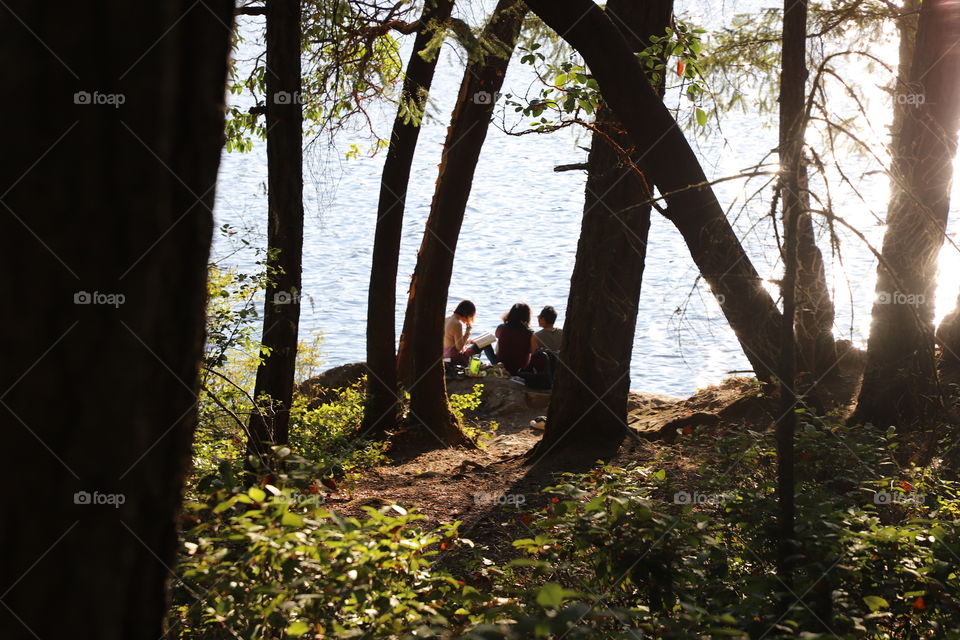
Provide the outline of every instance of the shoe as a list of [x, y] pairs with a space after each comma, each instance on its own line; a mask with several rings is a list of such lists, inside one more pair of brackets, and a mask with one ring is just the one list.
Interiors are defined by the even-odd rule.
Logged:
[[544, 430], [546, 425], [546, 416], [539, 416], [530, 421], [530, 427], [537, 430]]

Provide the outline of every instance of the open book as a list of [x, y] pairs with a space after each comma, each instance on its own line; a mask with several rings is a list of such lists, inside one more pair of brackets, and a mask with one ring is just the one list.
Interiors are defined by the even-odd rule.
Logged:
[[481, 349], [486, 347], [493, 343], [496, 339], [495, 335], [489, 332], [485, 332], [473, 338], [472, 339], [474, 344]]

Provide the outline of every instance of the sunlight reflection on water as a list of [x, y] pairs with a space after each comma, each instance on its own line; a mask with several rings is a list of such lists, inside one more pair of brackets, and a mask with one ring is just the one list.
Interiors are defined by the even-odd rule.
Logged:
[[[556, 306], [562, 324], [579, 231], [585, 177], [582, 172], [554, 173], [553, 165], [584, 161], [588, 137], [576, 138], [568, 131], [546, 136], [513, 137], [492, 127], [477, 170], [456, 257], [447, 307], [466, 297], [478, 303], [478, 328], [492, 329], [513, 301], [526, 300], [536, 310], [547, 303]], [[301, 325], [302, 334], [324, 333], [323, 356], [329, 366], [364, 359], [366, 295], [380, 175], [385, 154], [343, 161], [346, 144], [329, 156], [308, 155], [305, 191], [304, 303]], [[631, 389], [679, 395], [721, 380], [727, 372], [749, 367], [707, 286], [700, 282], [682, 238], [669, 222], [655, 213], [652, 222], [631, 371]], [[448, 48], [443, 52], [433, 94], [433, 118], [422, 132], [408, 196], [397, 291], [398, 330], [402, 320], [407, 288], [432, 196], [443, 139], [462, 71], [460, 58]], [[837, 228], [843, 244], [842, 256], [832, 256], [822, 220], [816, 221], [837, 305], [836, 335], [862, 345], [868, 332], [876, 264], [873, 255], [848, 230]], [[714, 188], [772, 296], [780, 298], [775, 283], [780, 267], [769, 219], [771, 187], [755, 195], [769, 175], [748, 181], [725, 182]], [[691, 141], [711, 179], [733, 174], [759, 163], [777, 144], [777, 132], [771, 117], [737, 112], [723, 117], [723, 130]], [[262, 235], [265, 225], [265, 144], [258, 144], [250, 154], [223, 154], [215, 212], [218, 224], [251, 225]], [[882, 175], [857, 176], [854, 188], [838, 189], [834, 195], [834, 211], [852, 223], [879, 249], [884, 229], [876, 220], [886, 209], [887, 181]], [[948, 244], [940, 258], [941, 276], [937, 306], [938, 319], [952, 308], [960, 285], [960, 254]], [[890, 111], [889, 97], [878, 96], [871, 104], [871, 129], [881, 136]], [[529, 72], [515, 64], [508, 75], [505, 91], [521, 92], [530, 82]], [[381, 134], [387, 133], [393, 110], [373, 110]], [[251, 252], [239, 252], [225, 261], [252, 269]], [[855, 174], [872, 169], [869, 161], [849, 158]], [[225, 256], [230, 246], [218, 239], [215, 253]]]

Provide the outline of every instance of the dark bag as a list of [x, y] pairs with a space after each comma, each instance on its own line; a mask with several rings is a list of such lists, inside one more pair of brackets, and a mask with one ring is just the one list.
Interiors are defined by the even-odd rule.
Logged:
[[531, 366], [518, 372], [518, 376], [524, 379], [525, 384], [532, 389], [539, 389], [543, 390], [552, 388], [558, 361], [558, 354], [551, 350], [544, 348], [540, 348], [531, 356]]

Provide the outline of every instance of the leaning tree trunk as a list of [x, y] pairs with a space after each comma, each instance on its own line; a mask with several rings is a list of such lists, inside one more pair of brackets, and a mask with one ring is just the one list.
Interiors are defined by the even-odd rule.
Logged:
[[390, 144], [382, 175], [368, 297], [367, 332], [367, 401], [364, 418], [364, 431], [380, 433], [396, 424], [400, 411], [398, 396], [395, 323], [396, 305], [396, 284], [405, 202], [411, 168], [421, 128], [419, 116], [414, 120], [408, 113], [423, 114], [439, 57], [435, 54], [426, 60], [422, 55], [440, 23], [449, 19], [453, 6], [453, 0], [435, 0], [427, 3], [420, 20], [421, 27], [417, 34], [408, 64], [399, 108], [393, 127]]
[[302, 174], [302, 111], [300, 97], [300, 66], [301, 29], [299, 0], [266, 0], [266, 126], [268, 170], [268, 281], [261, 342], [265, 348], [257, 371], [254, 394], [260, 410], [251, 412], [247, 448], [248, 454], [262, 459], [271, 444], [285, 444], [288, 440], [289, 413], [293, 394], [300, 310], [303, 233]]
[[481, 58], [468, 63], [446, 139], [434, 196], [415, 270], [407, 312], [412, 318], [409, 346], [412, 357], [413, 375], [410, 385], [411, 419], [427, 428], [445, 445], [464, 444], [468, 441], [452, 418], [446, 396], [442, 356], [444, 313], [456, 247], [476, 167], [500, 89], [526, 13], [521, 0], [500, 0], [480, 38], [481, 47], [491, 50], [476, 52]]
[[60, 5], [53, 20], [48, 6], [28, 0], [9, 0], [0, 33], [8, 92], [24, 99], [6, 100], [7, 141], [16, 152], [3, 154], [1, 235], [5, 301], [29, 298], [29, 304], [4, 304], [0, 316], [5, 337], [0, 398], [7, 476], [28, 483], [29, 489], [6, 504], [0, 533], [0, 638], [96, 638], [100, 640], [154, 640], [162, 636], [168, 603], [166, 589], [177, 550], [177, 523], [196, 419], [198, 369], [202, 352], [207, 268], [213, 224], [211, 210], [224, 130], [224, 98], [233, 11], [233, 2], [113, 3], [96, 11], [81, 3]]
[[[640, 155], [608, 107], [602, 106], [598, 111], [588, 159], [588, 172], [583, 220], [567, 306], [563, 345], [543, 439], [533, 455], [591, 444], [618, 445], [626, 434], [627, 400], [630, 384], [630, 368], [652, 206], [631, 207], [652, 197], [652, 187], [635, 164]], [[611, 0], [605, 9], [633, 51], [638, 52], [649, 46], [648, 35], [661, 35], [670, 24], [674, 0], [638, 3], [627, 0]], [[656, 90], [662, 97], [664, 86], [662, 73]]]
[[563, 3], [552, 0], [527, 0], [527, 4], [545, 23], [563, 36], [584, 58], [598, 82], [604, 98], [628, 131], [637, 149], [644, 153], [639, 166], [663, 195], [668, 207], [665, 215], [680, 231], [702, 275], [710, 286], [753, 368], [761, 380], [772, 381], [779, 350], [781, 316], [729, 223], [689, 143], [666, 107], [645, 79], [642, 67], [605, 13], [590, 0], [569, 0]]
[[914, 426], [937, 410], [938, 402], [933, 330], [934, 299], [938, 259], [946, 228], [960, 108], [960, 52], [956, 46], [960, 34], [960, 7], [946, 0], [929, 0], [922, 3], [909, 86], [915, 108], [906, 111], [893, 158], [893, 187], [878, 274], [865, 372], [856, 417], [880, 425]]

